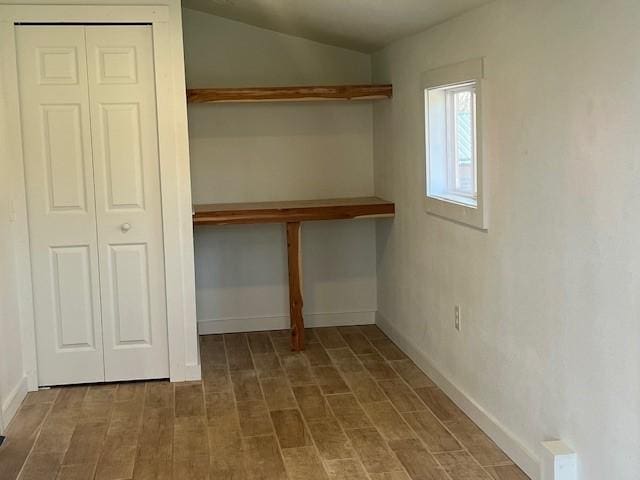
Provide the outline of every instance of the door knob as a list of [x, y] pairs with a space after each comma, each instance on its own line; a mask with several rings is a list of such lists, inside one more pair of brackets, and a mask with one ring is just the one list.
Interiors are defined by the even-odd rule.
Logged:
[[131, 228], [131, 224], [129, 223], [123, 223], [120, 228], [122, 229], [120, 230], [124, 233], [128, 232]]

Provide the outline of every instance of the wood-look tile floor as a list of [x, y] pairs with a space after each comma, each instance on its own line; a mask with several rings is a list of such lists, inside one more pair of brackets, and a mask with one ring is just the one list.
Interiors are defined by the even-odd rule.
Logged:
[[6, 442], [0, 448], [0, 480], [140, 479], [281, 480], [524, 480], [529, 478], [467, 417], [375, 326], [307, 329], [307, 350], [301, 353], [290, 353], [287, 331], [201, 336], [202, 382], [172, 384], [163, 381], [67, 387], [30, 393], [8, 429]]

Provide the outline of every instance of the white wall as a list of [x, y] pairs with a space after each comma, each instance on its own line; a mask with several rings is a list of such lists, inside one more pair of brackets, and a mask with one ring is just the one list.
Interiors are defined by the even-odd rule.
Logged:
[[[6, 149], [6, 138], [4, 134], [6, 121], [0, 108], [0, 433], [5, 428], [26, 393], [27, 385], [23, 369], [21, 341], [21, 330], [18, 300], [18, 287], [19, 281], [16, 269], [14, 243], [15, 245], [15, 224], [13, 216], [13, 211], [15, 203], [14, 173]], [[0, 107], [5, 97], [0, 96]], [[2, 80], [0, 76], [0, 92], [2, 89]]]
[[[194, 203], [235, 202], [368, 196], [373, 192], [372, 107], [369, 102], [306, 103], [189, 105], [192, 187]], [[187, 84], [191, 87], [370, 83], [370, 56], [328, 46], [190, 10], [184, 10], [184, 35]], [[198, 317], [203, 331], [285, 327], [287, 323], [288, 308], [285, 237], [282, 225], [199, 227], [196, 231], [196, 278]], [[303, 247], [305, 312], [308, 322], [372, 322], [376, 308], [375, 222], [368, 221], [308, 223], [303, 225]]]
[[[375, 193], [396, 202], [398, 212], [393, 226], [378, 225], [379, 308], [383, 319], [489, 417], [493, 416], [525, 448], [539, 455], [539, 441], [560, 437], [578, 453], [580, 480], [635, 480], [640, 478], [640, 158], [640, 63], [638, 55], [639, 2], [628, 0], [500, 0], [415, 36], [397, 42], [374, 56], [374, 81], [394, 83], [393, 102], [375, 105]], [[421, 71], [480, 56], [486, 56], [485, 131], [487, 147], [489, 231], [485, 233], [427, 215], [422, 211], [422, 110], [419, 83]], [[454, 304], [462, 305], [462, 333], [453, 329]]]
[[[3, 428], [2, 422], [8, 423], [27, 390], [26, 378], [23, 372], [20, 325], [20, 320], [18, 306], [18, 299], [17, 282], [13, 244], [13, 226], [9, 221], [10, 195], [11, 187], [4, 182], [5, 178], [2, 178], [0, 186], [0, 350], [1, 354], [0, 367], [0, 432]], [[0, 172], [4, 171], [1, 167]]]

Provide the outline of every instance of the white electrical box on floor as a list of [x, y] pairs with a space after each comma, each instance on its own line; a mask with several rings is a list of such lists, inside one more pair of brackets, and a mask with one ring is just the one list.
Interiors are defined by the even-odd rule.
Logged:
[[543, 456], [542, 461], [543, 473], [542, 480], [577, 480], [577, 454], [561, 441], [558, 440], [542, 442], [543, 450]]

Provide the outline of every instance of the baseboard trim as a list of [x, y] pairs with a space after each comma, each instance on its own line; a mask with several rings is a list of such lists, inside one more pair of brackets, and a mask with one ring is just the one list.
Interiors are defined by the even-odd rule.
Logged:
[[185, 367], [185, 381], [198, 381], [202, 379], [201, 372], [201, 368], [200, 364], [186, 364]]
[[26, 376], [23, 376], [19, 383], [12, 389], [2, 404], [2, 415], [0, 416], [4, 425], [0, 424], [0, 433], [3, 433], [15, 415], [26, 396], [28, 391], [28, 380]]
[[541, 476], [540, 469], [540, 461], [532, 452], [495, 418], [486, 411], [461, 389], [445, 377], [434, 365], [429, 356], [398, 330], [379, 313], [376, 313], [376, 323], [434, 382], [440, 388], [515, 462], [532, 480], [540, 480]]
[[[204, 320], [198, 320], [198, 333], [201, 335], [240, 332], [275, 330], [287, 329], [290, 325], [290, 321], [288, 316], [269, 316], [267, 317], [237, 318], [231, 318]], [[310, 327], [324, 327], [375, 324], [376, 311], [358, 311], [354, 312], [320, 313], [304, 314], [305, 326]]]

